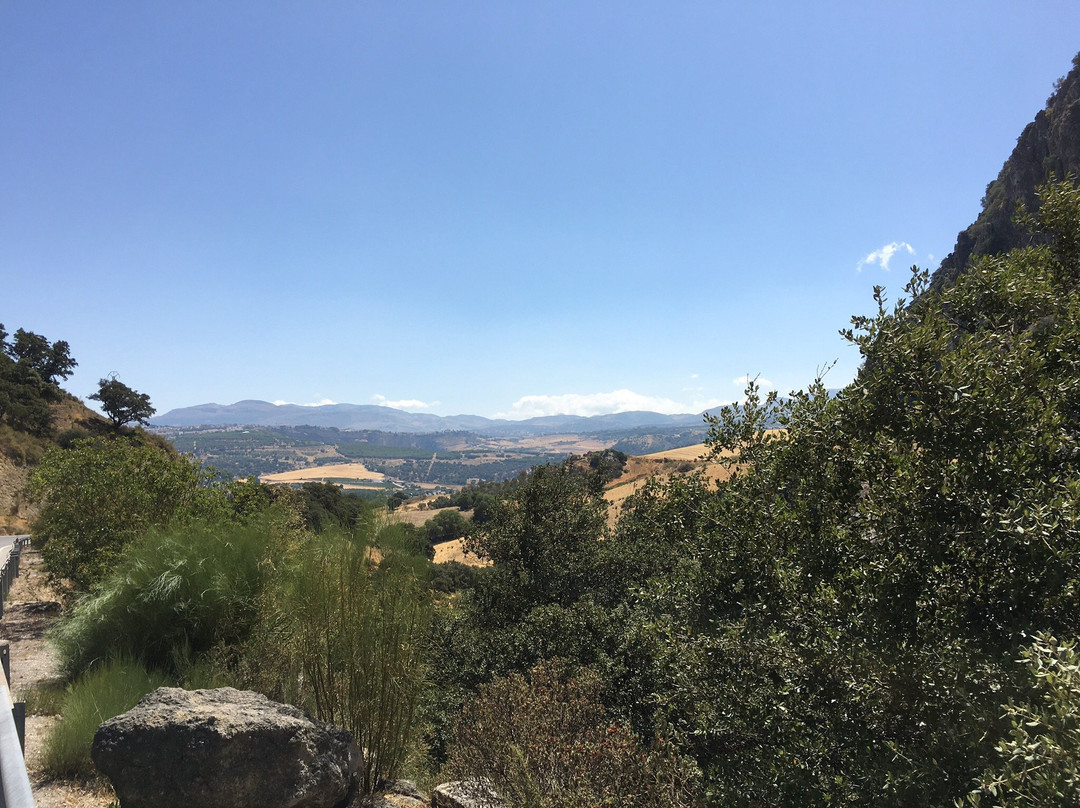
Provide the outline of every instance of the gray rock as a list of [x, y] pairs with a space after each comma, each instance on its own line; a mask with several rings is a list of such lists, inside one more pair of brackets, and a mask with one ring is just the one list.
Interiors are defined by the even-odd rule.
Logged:
[[385, 780], [380, 782], [374, 794], [370, 795], [357, 795], [348, 808], [428, 808], [429, 804], [428, 800], [412, 781], [404, 780], [389, 781]]
[[230, 688], [190, 691], [161, 687], [144, 698], [135, 708], [102, 724], [95, 735], [91, 754], [96, 766], [112, 781], [122, 808], [329, 808], [344, 801], [360, 760], [350, 732], [311, 719], [297, 708], [273, 702], [259, 694]]
[[499, 796], [489, 781], [480, 779], [473, 779], [450, 782], [437, 786], [431, 794], [431, 808], [506, 808], [506, 804]]

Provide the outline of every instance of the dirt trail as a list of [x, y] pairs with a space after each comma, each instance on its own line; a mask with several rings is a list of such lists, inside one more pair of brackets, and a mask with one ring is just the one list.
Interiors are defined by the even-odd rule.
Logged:
[[[11, 646], [12, 693], [15, 699], [23, 700], [27, 692], [38, 684], [56, 679], [58, 675], [58, 658], [44, 638], [46, 628], [59, 615], [60, 604], [56, 593], [48, 584], [41, 570], [39, 553], [24, 549], [21, 560], [20, 572], [4, 605], [4, 616], [0, 624], [0, 637], [9, 641]], [[57, 719], [54, 715], [26, 715], [26, 758], [32, 788], [37, 808], [108, 808], [116, 798], [107, 783], [88, 783], [51, 779], [42, 772], [40, 765], [44, 738]]]

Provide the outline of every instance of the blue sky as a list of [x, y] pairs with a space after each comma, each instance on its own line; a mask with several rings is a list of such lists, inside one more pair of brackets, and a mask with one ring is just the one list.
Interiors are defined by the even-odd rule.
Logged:
[[522, 416], [643, 409], [694, 412], [737, 397], [748, 372], [784, 391], [803, 387], [835, 359], [825, 383], [836, 388], [853, 378], [859, 356], [836, 335], [852, 314], [870, 313], [874, 283], [897, 295], [913, 262], [933, 269], [978, 212], [981, 195], [1080, 47], [1080, 4], [1073, 2], [424, 2], [79, 2], [0, 4], [0, 322], [68, 341], [79, 366], [66, 388], [85, 398], [109, 373], [150, 396], [159, 411], [206, 402], [269, 401], [382, 403], [445, 414]]

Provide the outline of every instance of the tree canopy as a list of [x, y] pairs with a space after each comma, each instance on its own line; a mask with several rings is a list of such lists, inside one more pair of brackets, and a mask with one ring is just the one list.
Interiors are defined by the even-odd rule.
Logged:
[[130, 423], [146, 424], [148, 420], [157, 411], [151, 404], [148, 394], [137, 392], [114, 377], [99, 379], [99, 390], [88, 398], [101, 402], [102, 409], [114, 426], [118, 428]]
[[45, 337], [19, 328], [11, 340], [4, 326], [0, 323], [0, 419], [16, 430], [41, 436], [49, 433], [51, 426], [50, 404], [60, 399], [61, 393], [58, 382], [69, 377], [77, 363], [70, 355], [69, 344], [64, 341], [49, 342]]

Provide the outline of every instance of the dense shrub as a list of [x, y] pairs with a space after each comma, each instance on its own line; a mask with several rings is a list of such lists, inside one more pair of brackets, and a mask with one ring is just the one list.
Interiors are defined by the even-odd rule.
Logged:
[[481, 687], [476, 699], [467, 706], [459, 719], [444, 776], [450, 779], [485, 778], [516, 808], [583, 808], [639, 805], [659, 808], [689, 805], [693, 802], [693, 766], [680, 760], [669, 745], [658, 739], [648, 748], [641, 746], [627, 726], [610, 720], [600, 700], [601, 678], [586, 669], [573, 674], [558, 660], [540, 664], [525, 677], [515, 672]]
[[242, 682], [272, 697], [302, 706], [318, 718], [350, 729], [363, 753], [360, 773], [364, 790], [371, 791], [381, 779], [397, 775], [412, 744], [416, 708], [425, 682], [424, 640], [430, 609], [430, 595], [425, 587], [427, 560], [393, 543], [393, 533], [381, 533], [378, 549], [371, 544], [374, 526], [369, 522], [350, 535], [331, 530], [310, 538], [277, 565], [276, 574], [261, 599], [259, 627], [242, 650], [237, 673]]
[[316, 533], [333, 527], [347, 531], [351, 530], [359, 523], [369, 518], [373, 507], [360, 496], [354, 493], [347, 493], [338, 485], [331, 483], [309, 482], [303, 484], [299, 490], [301, 513], [308, 528]]
[[1009, 723], [1008, 735], [997, 743], [998, 760], [984, 775], [979, 788], [968, 797], [968, 804], [1013, 808], [1056, 805], [1063, 806], [1080, 806], [1080, 657], [1075, 642], [1060, 642], [1049, 634], [1040, 634], [1024, 652], [1024, 659], [1032, 678], [1032, 690], [1029, 701], [1004, 705], [1005, 713]]
[[94, 664], [118, 656], [139, 660], [149, 667], [165, 670], [181, 680], [188, 667], [218, 644], [231, 645], [243, 640], [256, 617], [258, 599], [264, 583], [264, 563], [271, 543], [280, 543], [291, 528], [287, 514], [268, 514], [245, 525], [227, 521], [155, 529], [131, 543], [116, 562], [116, 568], [91, 593], [80, 598], [52, 635], [69, 676], [78, 674]]
[[432, 545], [453, 541], [465, 537], [469, 532], [471, 524], [456, 510], [449, 509], [441, 511], [425, 523], [424, 528], [428, 542]]
[[73, 448], [49, 450], [31, 478], [31, 491], [43, 504], [31, 528], [50, 574], [57, 580], [66, 580], [78, 589], [86, 589], [107, 574], [127, 544], [150, 529], [208, 516], [223, 504], [212, 485], [214, 475], [200, 468], [196, 461], [138, 440], [123, 438], [98, 438], [77, 442]]
[[449, 594], [462, 590], [472, 588], [477, 574], [477, 568], [457, 561], [450, 561], [433, 565], [429, 582], [430, 588], [435, 591]]

